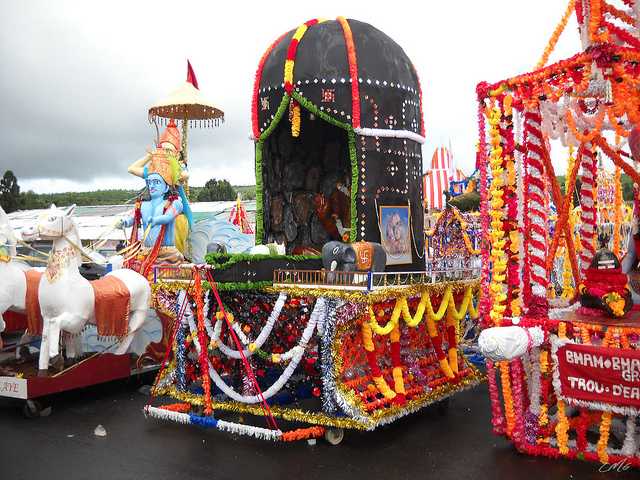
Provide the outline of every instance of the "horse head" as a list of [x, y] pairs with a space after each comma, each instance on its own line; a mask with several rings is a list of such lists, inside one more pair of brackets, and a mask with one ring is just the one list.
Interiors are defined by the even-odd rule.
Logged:
[[[72, 215], [75, 210], [75, 204], [65, 209], [58, 209], [53, 203], [47, 211], [39, 216], [36, 231], [37, 237], [43, 240], [55, 240], [70, 236], [77, 236], [77, 229], [74, 221]], [[28, 233], [28, 231], [22, 233]]]
[[0, 205], [0, 256], [7, 255], [12, 256], [16, 256], [16, 238], [9, 222], [8, 216]]

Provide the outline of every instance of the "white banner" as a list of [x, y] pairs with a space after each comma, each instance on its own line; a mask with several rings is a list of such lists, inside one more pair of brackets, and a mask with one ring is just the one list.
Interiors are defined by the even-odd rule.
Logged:
[[7, 397], [21, 399], [27, 399], [27, 380], [24, 378], [9, 377], [5, 376], [0, 376], [0, 397]]

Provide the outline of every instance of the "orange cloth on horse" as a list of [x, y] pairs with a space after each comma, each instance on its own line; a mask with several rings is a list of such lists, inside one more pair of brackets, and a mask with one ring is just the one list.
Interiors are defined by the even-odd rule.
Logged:
[[129, 315], [130, 293], [126, 285], [118, 278], [112, 275], [108, 275], [98, 280], [92, 281], [91, 284], [94, 290], [95, 300], [95, 316], [98, 333], [99, 336], [110, 336], [121, 337], [125, 336], [128, 330]]
[[30, 335], [41, 335], [43, 328], [43, 321], [40, 308], [38, 293], [40, 280], [43, 273], [32, 269], [24, 272], [26, 280], [26, 290], [25, 301], [27, 320], [27, 330]]

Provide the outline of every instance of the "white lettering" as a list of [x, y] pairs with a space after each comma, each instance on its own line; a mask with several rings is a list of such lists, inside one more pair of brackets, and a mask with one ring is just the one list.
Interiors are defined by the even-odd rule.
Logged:
[[618, 357], [612, 357], [612, 366], [613, 370], [620, 370], [620, 358]]
[[619, 461], [615, 463], [611, 464], [606, 464], [608, 463], [602, 464], [599, 468], [599, 473], [607, 473], [613, 471], [620, 473], [629, 470], [631, 466], [627, 459], [624, 458]]
[[622, 378], [626, 381], [632, 382], [639, 381], [640, 381], [640, 372], [639, 370], [631, 369], [624, 369], [621, 374]]

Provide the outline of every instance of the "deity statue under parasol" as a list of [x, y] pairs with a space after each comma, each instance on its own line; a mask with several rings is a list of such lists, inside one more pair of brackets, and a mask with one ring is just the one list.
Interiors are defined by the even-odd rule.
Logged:
[[123, 226], [135, 228], [141, 220], [144, 231], [143, 246], [138, 256], [147, 259], [153, 256], [153, 262], [175, 264], [184, 262], [184, 258], [191, 215], [188, 200], [183, 187], [188, 178], [188, 173], [181, 167], [180, 158], [182, 147], [181, 133], [172, 120], [160, 137], [157, 147], [129, 166], [128, 172], [145, 180], [150, 198], [145, 201], [139, 201], [134, 215], [121, 221]]

